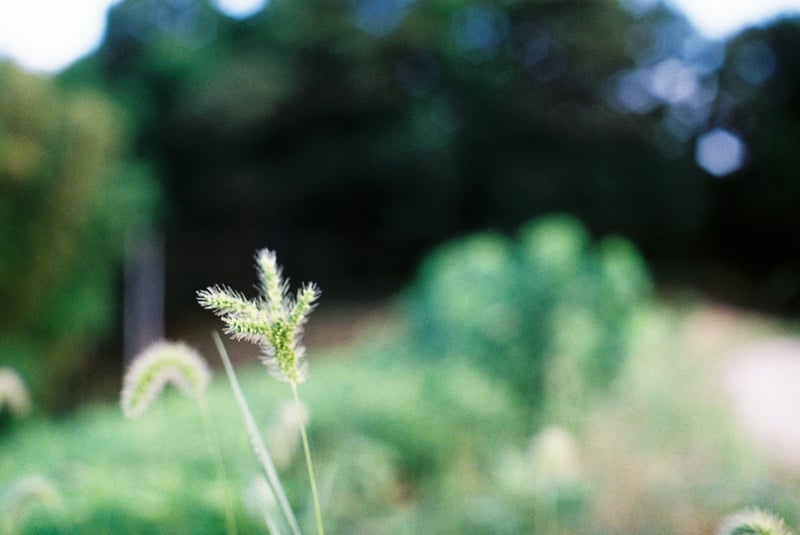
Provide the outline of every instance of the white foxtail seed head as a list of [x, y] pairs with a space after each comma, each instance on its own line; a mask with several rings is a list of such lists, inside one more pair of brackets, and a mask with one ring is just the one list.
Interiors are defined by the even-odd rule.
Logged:
[[552, 425], [545, 428], [536, 435], [531, 442], [528, 452], [528, 458], [533, 471], [534, 488], [537, 494], [550, 497], [556, 496], [565, 489], [575, 486], [580, 482], [582, 469], [578, 447], [572, 435], [565, 429], [556, 425]]
[[0, 367], [0, 410], [7, 409], [10, 414], [15, 417], [21, 417], [27, 415], [31, 409], [31, 401], [29, 393], [24, 382], [18, 373], [10, 368]]
[[226, 325], [225, 332], [234, 339], [247, 341], [259, 346], [262, 351], [262, 361], [276, 378], [294, 384], [302, 383], [307, 378], [307, 366], [304, 359], [305, 349], [302, 343], [303, 328], [321, 293], [315, 284], [304, 284], [293, 299], [288, 295], [289, 284], [283, 277], [274, 252], [264, 249], [257, 252], [255, 258], [259, 283], [258, 288], [260, 295], [258, 299], [247, 299], [241, 294], [227, 287], [214, 286], [197, 292], [199, 304], [219, 316]]
[[38, 508], [42, 508], [51, 513], [58, 513], [64, 510], [63, 496], [51, 480], [40, 474], [32, 474], [8, 485], [0, 495], [0, 533], [21, 533], [30, 516], [34, 514]]
[[121, 397], [121, 406], [125, 416], [131, 418], [141, 415], [159, 395], [168, 383], [175, 385], [179, 390], [188, 396], [198, 398], [203, 394], [211, 379], [211, 372], [206, 362], [197, 351], [182, 343], [160, 341], [151, 345], [135, 358], [124, 376]]
[[717, 531], [717, 535], [792, 535], [792, 533], [786, 526], [782, 519], [773, 514], [764, 511], [759, 509], [749, 509], [727, 516], [721, 523]]

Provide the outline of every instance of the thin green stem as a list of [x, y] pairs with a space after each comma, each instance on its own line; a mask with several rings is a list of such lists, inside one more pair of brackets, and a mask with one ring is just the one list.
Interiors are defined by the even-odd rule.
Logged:
[[295, 401], [297, 417], [300, 425], [300, 429], [309, 476], [313, 499], [318, 535], [324, 535], [324, 529], [319, 499], [311, 454], [304, 421], [302, 415], [302, 409], [297, 390], [297, 383], [293, 381], [290, 383]]
[[219, 439], [210, 416], [208, 405], [205, 395], [201, 394], [197, 399], [198, 406], [199, 406], [209, 449], [214, 459], [217, 476], [223, 486], [224, 498], [224, 505], [226, 524], [226, 531], [228, 535], [237, 535], [237, 529], [233, 512], [233, 503], [225, 472], [223, 459], [219, 442]]
[[217, 332], [213, 332], [213, 337], [226, 371], [230, 384], [244, 420], [246, 430], [253, 450], [266, 474], [268, 484], [292, 532], [296, 535], [300, 535], [299, 526], [289, 503], [271, 458], [265, 446], [259, 430], [245, 398], [221, 338]]

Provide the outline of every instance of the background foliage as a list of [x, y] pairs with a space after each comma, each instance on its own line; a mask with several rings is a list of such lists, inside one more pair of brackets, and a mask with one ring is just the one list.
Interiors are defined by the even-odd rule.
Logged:
[[[250, 19], [234, 20], [217, 13], [208, 3], [173, 0], [126, 0], [112, 9], [104, 43], [96, 53], [60, 77], [64, 83], [99, 85], [127, 107], [136, 119], [138, 153], [158, 169], [171, 203], [167, 224], [169, 245], [184, 262], [181, 273], [202, 264], [202, 240], [238, 258], [269, 241], [303, 277], [312, 269], [325, 273], [319, 283], [330, 290], [369, 291], [406, 280], [424, 254], [441, 241], [481, 228], [508, 233], [534, 216], [556, 211], [576, 215], [595, 236], [616, 233], [634, 241], [652, 263], [659, 278], [676, 279], [753, 304], [785, 312], [795, 310], [798, 239], [794, 232], [799, 192], [793, 173], [793, 140], [797, 140], [797, 24], [793, 20], [749, 32], [727, 43], [703, 41], [683, 20], [659, 4], [647, 11], [633, 1], [557, 2], [548, 0], [395, 2], [390, 0], [274, 1]], [[722, 181], [705, 174], [694, 163], [694, 140], [715, 127], [727, 128], [746, 142], [747, 158], [742, 169]], [[744, 284], [725, 286], [699, 266], [731, 271]], [[201, 284], [214, 275], [196, 267]], [[175, 280], [175, 294], [193, 289]]]
[[98, 342], [100, 336], [115, 326], [114, 306], [119, 264], [126, 234], [141, 229], [154, 209], [158, 188], [144, 165], [126, 156], [127, 132], [122, 117], [110, 100], [95, 90], [85, 89], [66, 91], [59, 89], [52, 81], [24, 72], [5, 62], [0, 65], [0, 226], [4, 231], [0, 236], [0, 361], [19, 370], [32, 384], [37, 398], [45, 404], [74, 395], [81, 385], [75, 383], [87, 361], [86, 348]]
[[[533, 217], [558, 211], [576, 216], [595, 238], [619, 233], [644, 253], [658, 281], [695, 284], [712, 293], [784, 313], [795, 312], [800, 294], [796, 209], [800, 202], [793, 147], [797, 138], [797, 22], [787, 21], [744, 34], [726, 44], [703, 41], [684, 21], [660, 5], [645, 11], [615, 0], [580, 3], [522, 0], [475, 3], [430, 0], [408, 3], [386, 0], [274, 1], [254, 16], [239, 21], [222, 15], [208, 1], [125, 0], [111, 10], [102, 47], [51, 82], [36, 81], [54, 95], [72, 95], [84, 118], [47, 104], [36, 110], [8, 100], [20, 92], [8, 90], [5, 107], [30, 115], [24, 121], [31, 132], [4, 144], [7, 177], [40, 173], [40, 199], [52, 194], [46, 180], [69, 192], [62, 200], [54, 193], [52, 222], [72, 218], [59, 232], [37, 229], [40, 252], [59, 242], [46, 263], [17, 248], [2, 257], [15, 290], [5, 290], [22, 326], [32, 317], [75, 334], [71, 319], [85, 326], [86, 335], [62, 343], [76, 353], [103, 331], [111, 301], [108, 284], [76, 284], [85, 293], [52, 295], [47, 302], [72, 303], [81, 312], [47, 320], [18, 299], [41, 302], [59, 276], [110, 282], [124, 224], [149, 212], [131, 207], [152, 202], [152, 191], [165, 191], [162, 227], [167, 243], [167, 309], [172, 322], [189, 316], [192, 292], [222, 278], [234, 285], [249, 280], [246, 263], [234, 261], [265, 245], [279, 250], [299, 279], [316, 279], [331, 298], [384, 295], [409, 281], [416, 266], [437, 244], [479, 229], [506, 235]], [[86, 183], [68, 187], [45, 166], [41, 146], [24, 139], [52, 136], [61, 115], [91, 124], [78, 161], [88, 169], [67, 171]], [[694, 162], [694, 141], [717, 126], [741, 137], [748, 154], [742, 168], [722, 180], [703, 173]], [[5, 194], [7, 228], [35, 227], [28, 206]], [[54, 259], [84, 239], [94, 254]], [[11, 340], [15, 354], [58, 354], [61, 350], [31, 349]], [[126, 120], [104, 118], [105, 108], [123, 109]], [[160, 188], [145, 185], [149, 176], [156, 177]], [[8, 117], [6, 131], [22, 120]], [[23, 258], [36, 268], [26, 273]]]
[[581, 385], [607, 385], [615, 376], [626, 356], [632, 318], [644, 301], [650, 286], [649, 275], [640, 256], [630, 244], [620, 238], [611, 238], [594, 245], [579, 221], [566, 216], [551, 216], [525, 224], [512, 241], [498, 234], [478, 234], [441, 246], [422, 265], [419, 277], [409, 294], [407, 314], [411, 323], [412, 337], [427, 360], [465, 359], [507, 384], [531, 406], [541, 405], [548, 385], [546, 374], [553, 371], [555, 357], [564, 356], [573, 368], [560, 373]]
[[[401, 330], [373, 331], [356, 345], [312, 354], [311, 376], [300, 392], [309, 409], [311, 435], [327, 527], [335, 533], [574, 533], [599, 535], [617, 533], [712, 533], [722, 517], [747, 505], [770, 508], [796, 526], [798, 518], [797, 478], [780, 465], [772, 464], [733, 426], [715, 381], [727, 363], [726, 348], [756, 334], [781, 333], [784, 328], [751, 315], [725, 325], [711, 336], [699, 317], [709, 312], [649, 305], [636, 316], [630, 341], [636, 358], [623, 362], [614, 388], [582, 405], [578, 419], [563, 420], [560, 407], [552, 403], [536, 414], [507, 385], [461, 360], [437, 360], [436, 351], [414, 356]], [[24, 421], [0, 437], [0, 510], [24, 533], [113, 533], [142, 530], [158, 533], [223, 532], [224, 488], [217, 479], [195, 402], [169, 391], [141, 419], [125, 422], [116, 404], [87, 406], [56, 423], [40, 417]], [[299, 443], [281, 425], [281, 407], [292, 395], [272, 382], [263, 366], [238, 365], [243, 388], [276, 459], [289, 496], [303, 523], [311, 501]], [[240, 531], [260, 531], [258, 472], [228, 385], [220, 376], [209, 388], [209, 405], [225, 457], [227, 476]], [[23, 508], [15, 508], [21, 494], [28, 496]]]
[[[798, 19], [752, 30], [724, 43], [707, 42], [659, 3], [545, 0], [272, 0], [262, 12], [241, 21], [225, 17], [206, 0], [122, 0], [112, 9], [101, 48], [52, 80], [0, 65], [0, 356], [34, 383], [34, 403], [55, 406], [74, 399], [104, 366], [91, 352], [112, 326], [124, 238], [152, 225], [166, 234], [168, 320], [195, 328], [194, 291], [220, 281], [242, 288], [251, 282], [250, 254], [264, 245], [279, 251], [295, 280], [316, 280], [327, 299], [384, 296], [403, 286], [400, 332], [381, 333], [379, 343], [328, 355], [307, 386], [313, 439], [331, 489], [326, 511], [336, 531], [526, 533], [559, 520], [564, 531], [587, 533], [709, 533], [716, 518], [746, 504], [772, 506], [796, 524], [797, 477], [766, 466], [726, 423], [708, 379], [724, 369], [705, 366], [728, 352], [705, 338], [696, 348], [684, 341], [686, 311], [660, 310], [645, 301], [651, 282], [642, 258], [652, 266], [657, 289], [676, 281], [780, 313], [797, 314], [800, 297], [798, 164]], [[0, 441], [0, 519], [8, 519], [20, 491], [38, 490], [41, 508], [15, 525], [29, 532], [219, 531], [222, 499], [192, 411], [175, 398], [137, 427], [125, 427], [115, 406], [86, 407], [56, 423], [42, 416], [5, 426]], [[718, 126], [740, 137], [747, 150], [742, 166], [726, 177], [712, 177], [695, 165], [695, 143]], [[253, 465], [222, 384], [211, 397], [237, 490], [252, 488]], [[537, 485], [552, 466], [536, 466], [541, 434], [551, 422], [562, 425], [580, 460], [549, 489]], [[277, 393], [261, 387], [257, 370], [244, 379], [262, 416], [276, 407]], [[302, 470], [290, 462], [284, 468], [292, 501], [307, 503]], [[245, 492], [235, 511], [243, 526], [255, 527]], [[160, 191], [165, 202], [155, 222]]]

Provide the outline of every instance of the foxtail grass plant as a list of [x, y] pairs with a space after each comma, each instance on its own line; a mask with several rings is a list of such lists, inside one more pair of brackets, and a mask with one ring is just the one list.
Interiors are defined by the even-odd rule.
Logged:
[[127, 418], [135, 418], [144, 413], [168, 384], [172, 384], [183, 393], [199, 401], [203, 397], [211, 378], [211, 373], [205, 360], [193, 349], [182, 343], [160, 341], [151, 345], [134, 358], [124, 377], [120, 402], [123, 413]]
[[38, 509], [43, 509], [54, 515], [64, 511], [63, 496], [52, 481], [40, 474], [31, 474], [11, 484], [0, 496], [0, 535], [9, 535], [20, 533], [29, 517]]
[[[221, 338], [215, 331], [213, 337], [221, 358], [236, 401], [244, 420], [245, 428], [253, 451], [257, 459], [263, 468], [268, 486], [284, 517], [293, 535], [300, 535], [299, 526], [279, 478], [273, 461], [265, 445], [258, 427], [252, 414]], [[265, 519], [269, 532], [275, 535], [280, 533], [274, 521], [265, 510]]]
[[[302, 338], [303, 328], [320, 295], [319, 289], [313, 284], [303, 284], [294, 297], [289, 297], [289, 282], [284, 279], [275, 252], [262, 248], [255, 256], [258, 279], [259, 298], [250, 299], [228, 287], [214, 286], [198, 292], [198, 303], [219, 316], [225, 325], [225, 332], [235, 340], [247, 341], [259, 346], [262, 352], [261, 359], [273, 377], [290, 385], [295, 405], [311, 488], [318, 535], [325, 535], [313, 464], [303, 414], [303, 410], [298, 393], [298, 385], [304, 382], [308, 375]], [[262, 462], [269, 460], [264, 467], [269, 481], [280, 503], [279, 481], [273, 481], [274, 466], [264, 447], [259, 433], [254, 434], [248, 429], [256, 454]], [[252, 419], [224, 349], [221, 339], [215, 337], [216, 342], [249, 429]], [[290, 509], [283, 512], [292, 526]]]
[[209, 450], [214, 460], [218, 479], [224, 484], [226, 532], [230, 535], [236, 535], [237, 530], [233, 514], [232, 501], [225, 482], [224, 464], [217, 436], [209, 412], [205, 392], [211, 380], [211, 372], [204, 358], [195, 350], [183, 343], [160, 341], [151, 345], [134, 358], [123, 379], [123, 385], [120, 402], [123, 413], [127, 418], [135, 418], [141, 416], [159, 396], [168, 384], [172, 384], [180, 391], [195, 400], [200, 411]]
[[32, 404], [28, 390], [24, 382], [18, 373], [10, 368], [0, 367], [0, 412], [7, 410], [10, 415], [15, 418], [20, 418], [25, 416], [30, 412]]
[[748, 509], [731, 515], [725, 518], [718, 528], [717, 535], [793, 535], [793, 532], [788, 529], [782, 519], [775, 515], [759, 509]]

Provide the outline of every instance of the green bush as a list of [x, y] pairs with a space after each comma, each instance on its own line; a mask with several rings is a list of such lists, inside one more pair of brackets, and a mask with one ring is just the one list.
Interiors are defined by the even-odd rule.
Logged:
[[63, 398], [68, 384], [92, 344], [114, 321], [112, 306], [124, 236], [149, 221], [157, 191], [146, 168], [124, 159], [126, 144], [126, 126], [119, 113], [106, 98], [91, 90], [63, 91], [51, 80], [26, 73], [7, 63], [0, 63], [0, 304], [0, 362], [13, 364], [30, 383], [36, 400], [46, 394], [49, 405]]
[[536, 220], [523, 226], [514, 240], [492, 233], [481, 233], [451, 242], [434, 251], [422, 264], [418, 279], [407, 298], [412, 337], [419, 353], [437, 358], [466, 358], [510, 385], [533, 404], [541, 401], [549, 364], [557, 356], [562, 355], [579, 364], [581, 376], [590, 384], [605, 385], [614, 377], [624, 359], [629, 320], [650, 287], [650, 279], [640, 256], [628, 242], [614, 236], [594, 245], [580, 223], [569, 216], [555, 215]]

